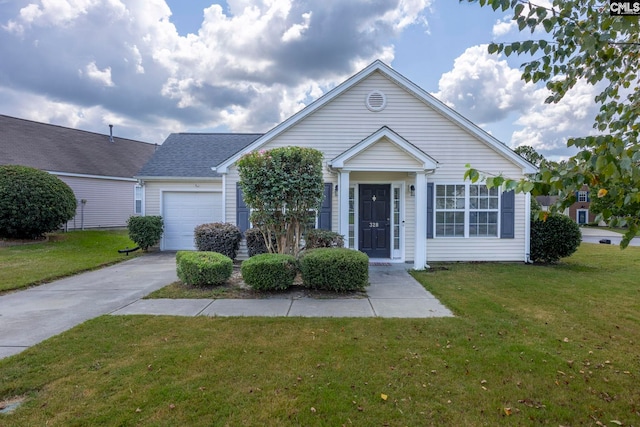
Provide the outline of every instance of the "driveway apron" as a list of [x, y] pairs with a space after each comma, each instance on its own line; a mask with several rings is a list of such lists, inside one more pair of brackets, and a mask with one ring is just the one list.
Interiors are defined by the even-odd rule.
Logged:
[[151, 292], [177, 280], [175, 269], [175, 253], [154, 253], [126, 261], [112, 266], [66, 278], [42, 285], [0, 296], [0, 358], [19, 353], [26, 348], [69, 329], [85, 321], [117, 310], [130, 304]]

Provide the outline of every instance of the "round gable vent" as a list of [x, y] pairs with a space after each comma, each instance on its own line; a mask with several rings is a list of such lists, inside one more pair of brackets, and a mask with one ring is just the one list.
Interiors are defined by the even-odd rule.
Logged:
[[383, 110], [386, 106], [386, 96], [381, 92], [376, 90], [369, 93], [366, 98], [366, 107], [370, 110], [376, 112]]

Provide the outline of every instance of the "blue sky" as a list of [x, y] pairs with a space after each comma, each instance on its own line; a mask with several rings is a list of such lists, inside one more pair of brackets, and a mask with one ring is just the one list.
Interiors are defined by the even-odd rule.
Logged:
[[487, 54], [486, 44], [492, 41], [511, 41], [523, 38], [504, 13], [456, 0], [167, 0], [0, 0], [0, 114], [106, 133], [111, 122], [119, 136], [161, 144], [170, 132], [191, 131], [266, 131], [376, 59], [380, 59], [508, 145], [531, 145], [548, 158], [557, 159], [571, 155], [565, 145], [567, 137], [588, 135], [596, 109], [593, 100], [597, 89], [580, 83], [559, 105], [545, 105], [546, 89], [520, 81], [518, 67], [526, 58], [508, 58]]

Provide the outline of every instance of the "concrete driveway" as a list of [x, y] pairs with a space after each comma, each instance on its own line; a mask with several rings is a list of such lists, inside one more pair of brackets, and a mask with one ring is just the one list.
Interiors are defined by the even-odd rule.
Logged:
[[42, 285], [0, 296], [0, 358], [15, 354], [50, 337], [56, 335], [92, 318], [115, 311], [176, 280], [175, 265], [175, 253], [157, 253], [139, 257], [105, 268], [77, 275]]

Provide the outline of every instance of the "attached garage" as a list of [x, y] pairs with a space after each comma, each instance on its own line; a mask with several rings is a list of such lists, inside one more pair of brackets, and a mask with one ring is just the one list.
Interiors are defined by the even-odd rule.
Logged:
[[194, 239], [194, 228], [201, 224], [222, 221], [222, 192], [192, 192], [172, 191], [162, 193], [162, 208], [164, 223], [164, 233], [161, 245], [162, 250], [195, 250]]

